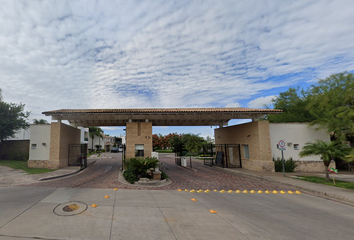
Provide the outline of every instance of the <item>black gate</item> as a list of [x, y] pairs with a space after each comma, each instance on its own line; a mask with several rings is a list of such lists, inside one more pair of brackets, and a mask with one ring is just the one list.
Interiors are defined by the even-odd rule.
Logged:
[[80, 168], [81, 170], [87, 167], [87, 144], [69, 144], [68, 157], [68, 166], [80, 166]]
[[224, 167], [229, 168], [242, 168], [241, 153], [241, 151], [240, 144], [216, 144], [215, 147], [216, 154], [215, 161], [215, 165]]

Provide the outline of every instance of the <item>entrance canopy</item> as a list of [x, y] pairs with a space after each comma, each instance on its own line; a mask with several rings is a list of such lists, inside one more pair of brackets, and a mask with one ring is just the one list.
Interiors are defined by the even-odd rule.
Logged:
[[253, 120], [262, 118], [267, 114], [277, 114], [282, 112], [282, 110], [272, 109], [233, 108], [151, 108], [149, 109], [65, 109], [42, 112], [47, 116], [51, 116], [52, 120], [56, 120], [60, 121], [67, 120], [71, 125], [87, 127], [90, 126], [126, 126], [126, 122], [151, 122], [153, 126], [220, 126], [227, 125], [229, 120], [234, 119], [253, 119]]

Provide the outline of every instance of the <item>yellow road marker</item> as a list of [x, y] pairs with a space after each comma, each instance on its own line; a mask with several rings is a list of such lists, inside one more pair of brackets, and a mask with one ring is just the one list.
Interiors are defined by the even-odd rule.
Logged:
[[95, 208], [99, 205], [96, 204], [92, 204], [91, 207]]
[[286, 191], [285, 193], [282, 189], [280, 192], [282, 194], [286, 194]]
[[192, 193], [196, 191], [193, 189], [189, 191]]
[[111, 198], [107, 195], [103, 197], [107, 199], [109, 198]]
[[296, 191], [296, 194], [301, 194], [301, 192], [300, 191]]
[[240, 193], [241, 191], [240, 190], [236, 190], [235, 193]]
[[208, 189], [203, 192], [208, 193], [211, 191]]
[[226, 190], [221, 190], [220, 193], [224, 193], [225, 191]]
[[197, 191], [198, 193], [203, 192], [203, 190], [201, 189]]
[[186, 192], [188, 192], [188, 189], [183, 190]]
[[256, 192], [253, 190], [251, 190], [250, 193], [252, 193], [252, 194]]
[[268, 190], [265, 191], [266, 194], [270, 194], [270, 191]]
[[248, 193], [248, 191], [246, 190], [244, 190], [243, 193]]
[[191, 201], [196, 201], [194, 202], [198, 201], [194, 198], [192, 198]]
[[291, 191], [288, 191], [289, 194], [295, 194]]
[[233, 191], [231, 190], [229, 190], [228, 193], [233, 193]]
[[215, 189], [212, 191], [217, 192], [219, 191]]
[[258, 193], [261, 194], [264, 192], [260, 190], [259, 189]]
[[183, 190], [179, 189], [177, 191], [181, 192]]
[[119, 189], [115, 188], [112, 190], [116, 191]]
[[275, 190], [274, 189], [273, 194], [277, 194], [279, 193]]
[[209, 212], [214, 214], [219, 213], [217, 211], [210, 209]]

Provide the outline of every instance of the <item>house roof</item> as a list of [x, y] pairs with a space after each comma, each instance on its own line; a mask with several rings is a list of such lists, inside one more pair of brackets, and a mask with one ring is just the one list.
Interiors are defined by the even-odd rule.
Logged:
[[273, 109], [236, 108], [146, 108], [144, 109], [134, 108], [132, 109], [64, 109], [42, 112], [47, 116], [52, 116], [52, 120], [68, 120], [71, 124], [79, 126], [125, 126], [126, 122], [145, 121], [152, 122], [153, 126], [204, 126], [227, 125], [228, 121], [232, 119], [258, 119], [263, 117], [267, 114], [279, 114], [283, 110]]

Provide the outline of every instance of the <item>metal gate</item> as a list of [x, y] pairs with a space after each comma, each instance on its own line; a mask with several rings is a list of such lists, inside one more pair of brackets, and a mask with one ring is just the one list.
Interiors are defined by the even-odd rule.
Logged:
[[241, 153], [241, 151], [240, 144], [216, 144], [215, 147], [216, 154], [215, 161], [215, 165], [224, 167], [229, 168], [242, 168]]
[[80, 170], [81, 170], [87, 167], [87, 144], [69, 144], [68, 157], [68, 166], [80, 166]]

